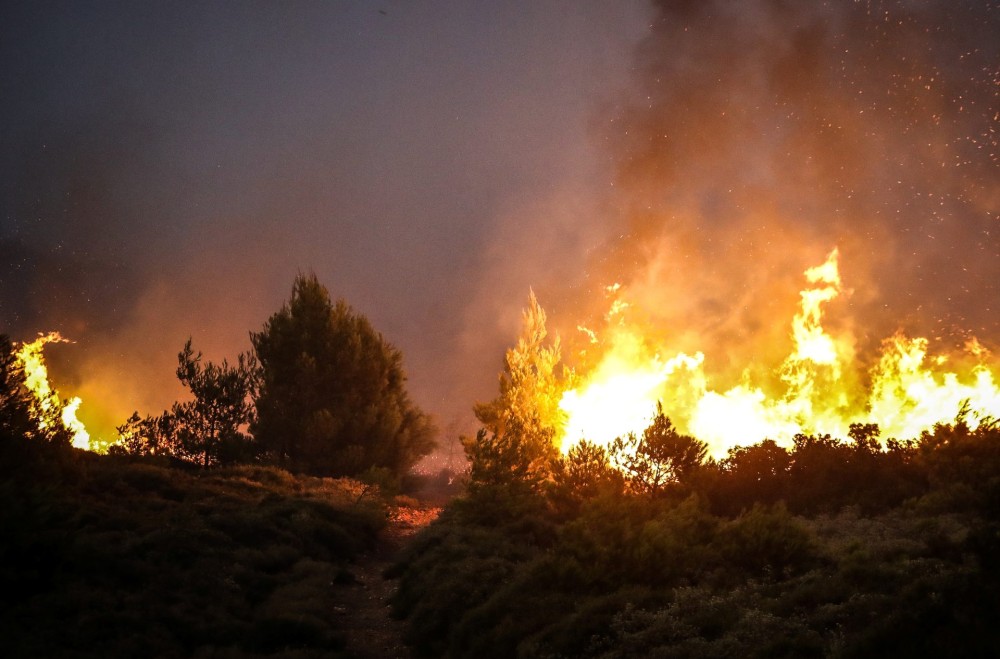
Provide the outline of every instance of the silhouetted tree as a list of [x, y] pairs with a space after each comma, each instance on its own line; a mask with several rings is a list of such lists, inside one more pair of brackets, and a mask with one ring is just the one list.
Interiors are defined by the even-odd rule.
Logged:
[[251, 456], [250, 437], [243, 431], [253, 419], [253, 396], [256, 390], [257, 370], [254, 358], [248, 354], [239, 355], [237, 364], [232, 366], [225, 360], [220, 364], [210, 362], [202, 363], [202, 353], [194, 354], [190, 338], [178, 356], [177, 378], [192, 392], [193, 400], [174, 403], [171, 409], [156, 417], [140, 418], [136, 412], [118, 429], [120, 439], [111, 452], [137, 455], [166, 454], [206, 466], [246, 461]]
[[260, 390], [256, 400], [257, 418], [251, 428], [256, 440], [275, 462], [290, 468], [320, 475], [355, 475], [372, 468], [386, 468], [398, 477], [434, 448], [434, 429], [429, 417], [412, 403], [406, 390], [401, 353], [374, 330], [368, 319], [352, 310], [342, 299], [333, 304], [326, 288], [312, 275], [300, 275], [294, 281], [291, 298], [251, 339], [261, 370]]
[[611, 447], [612, 460], [625, 474], [629, 488], [634, 492], [655, 495], [662, 493], [669, 484], [681, 482], [697, 468], [702, 465], [707, 455], [707, 445], [698, 439], [678, 433], [670, 420], [663, 414], [662, 407], [658, 402], [656, 416], [639, 437], [633, 433], [615, 439]]
[[122, 425], [117, 426], [118, 440], [108, 448], [108, 452], [112, 455], [131, 455], [136, 456], [159, 455], [173, 455], [178, 451], [174, 441], [173, 426], [173, 420], [168, 411], [162, 415], [141, 417], [138, 412], [134, 412]]
[[470, 487], [474, 490], [478, 488], [509, 485], [524, 486], [530, 490], [535, 489], [549, 476], [551, 453], [546, 447], [552, 444], [551, 430], [542, 430], [537, 427], [524, 428], [518, 418], [512, 418], [506, 423], [503, 432], [489, 432], [485, 429], [481, 429], [474, 440], [463, 440], [463, 445], [470, 462]]
[[730, 514], [734, 514], [749, 508], [755, 503], [773, 504], [785, 497], [791, 457], [788, 451], [769, 438], [755, 445], [734, 447], [729, 449], [727, 457], [721, 461], [719, 466], [724, 477], [716, 480], [715, 487], [716, 491], [717, 507]]
[[200, 460], [204, 466], [219, 462], [225, 463], [236, 462], [246, 455], [250, 437], [242, 430], [252, 421], [254, 410], [252, 400], [256, 387], [256, 363], [251, 354], [239, 354], [237, 365], [231, 366], [225, 360], [219, 365], [209, 362], [202, 364], [202, 353], [193, 354], [190, 338], [178, 356], [177, 378], [192, 392], [193, 401], [174, 404], [171, 414], [176, 424], [173, 430], [184, 453]]
[[869, 455], [876, 455], [881, 449], [879, 438], [881, 432], [878, 424], [872, 423], [852, 423], [849, 427], [848, 436], [855, 448], [856, 452]]
[[789, 471], [789, 490], [795, 494], [788, 499], [788, 504], [796, 512], [832, 512], [859, 501], [851, 476], [851, 462], [853, 447], [827, 434], [808, 435], [801, 432], [793, 437], [792, 461]]
[[936, 424], [932, 430], [922, 432], [915, 457], [924, 470], [931, 485], [939, 491], [948, 492], [955, 505], [979, 508], [981, 513], [993, 521], [1000, 520], [1000, 420], [989, 418], [979, 419], [974, 430], [967, 418], [968, 410], [964, 407], [953, 424]]

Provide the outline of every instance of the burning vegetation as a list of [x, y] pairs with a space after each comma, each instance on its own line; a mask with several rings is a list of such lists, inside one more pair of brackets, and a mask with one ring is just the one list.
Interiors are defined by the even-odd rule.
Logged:
[[547, 339], [546, 314], [532, 292], [518, 343], [507, 351], [497, 397], [474, 408], [483, 430], [463, 442], [471, 464], [467, 491], [406, 552], [391, 573], [402, 577], [394, 610], [408, 621], [408, 640], [421, 657], [620, 657], [987, 656], [1000, 652], [1000, 638], [993, 622], [1000, 605], [1000, 428], [996, 365], [974, 338], [961, 353], [930, 355], [928, 339], [894, 335], [863, 373], [850, 332], [828, 330], [826, 307], [844, 292], [835, 249], [821, 265], [809, 269], [789, 335], [791, 353], [771, 368], [772, 378], [756, 381], [748, 365], [743, 381], [727, 389], [712, 387], [705, 353], [670, 352], [652, 339], [653, 331], [628, 322], [629, 304], [623, 287], [608, 288], [615, 298], [603, 332], [586, 329], [591, 368], [579, 373], [560, 365], [561, 342]]
[[[158, 415], [142, 416], [136, 411], [117, 428], [118, 434], [106, 449], [110, 454], [176, 460], [206, 468], [245, 463], [267, 463], [320, 476], [355, 476], [363, 474], [388, 482], [397, 482], [435, 446], [435, 429], [430, 417], [409, 400], [401, 353], [383, 338], [365, 317], [353, 311], [343, 300], [332, 301], [326, 288], [312, 275], [296, 277], [290, 302], [269, 318], [260, 332], [251, 334], [255, 350], [238, 355], [235, 363], [206, 361], [188, 340], [177, 356], [176, 377], [189, 393], [187, 400], [178, 401]], [[31, 427], [17, 434], [72, 444], [75, 448], [99, 451], [106, 445], [93, 439], [75, 414], [82, 402], [78, 397], [63, 402], [50, 382], [43, 354], [45, 344], [69, 341], [52, 332], [30, 343], [4, 345], [4, 374], [20, 425]]]
[[603, 333], [583, 328], [591, 343], [586, 350], [601, 352], [596, 364], [589, 372], [570, 376], [558, 402], [564, 417], [551, 416], [563, 453], [582, 438], [606, 446], [617, 437], [641, 431], [651, 421], [658, 404], [679, 428], [707, 442], [714, 457], [724, 457], [729, 449], [770, 439], [789, 447], [797, 434], [825, 434], [845, 439], [852, 423], [875, 423], [886, 437], [910, 439], [940, 423], [952, 422], [964, 408], [972, 428], [982, 419], [1000, 416], [1000, 392], [996, 366], [987, 350], [973, 337], [960, 354], [930, 354], [928, 339], [897, 334], [883, 341], [875, 363], [866, 369], [855, 353], [855, 337], [848, 331], [836, 335], [826, 330], [823, 323], [827, 305], [845, 292], [839, 271], [838, 250], [834, 249], [824, 263], [805, 271], [806, 286], [790, 328], [791, 352], [781, 363], [763, 369], [772, 376], [759, 383], [752, 374], [761, 370], [761, 364], [746, 364], [739, 384], [722, 389], [706, 374], [705, 365], [712, 360], [711, 352], [678, 353], [649, 339], [640, 326], [630, 323], [628, 293], [617, 285], [606, 289], [615, 297]]
[[[972, 430], [982, 421], [1000, 417], [1000, 390], [995, 359], [976, 338], [968, 338], [963, 351], [931, 353], [929, 339], [898, 333], [882, 341], [879, 352], [866, 367], [855, 352], [856, 339], [849, 328], [831, 332], [824, 324], [828, 305], [846, 293], [840, 272], [838, 249], [833, 249], [823, 263], [804, 271], [805, 285], [788, 332], [790, 352], [779, 364], [746, 364], [738, 382], [725, 386], [710, 374], [712, 351], [678, 352], [658, 340], [656, 330], [632, 319], [643, 315], [620, 284], [605, 287], [610, 307], [600, 328], [577, 327], [586, 342], [574, 355], [581, 357], [577, 370], [563, 365], [560, 339], [549, 340], [544, 311], [532, 292], [521, 336], [507, 354], [498, 398], [474, 409], [486, 432], [503, 434], [512, 425], [567, 454], [581, 440], [609, 450], [641, 432], [659, 416], [667, 417], [679, 432], [706, 442], [709, 456], [720, 459], [736, 449], [768, 439], [788, 449], [800, 435], [822, 435], [846, 440], [855, 424], [873, 424], [883, 439], [915, 439], [938, 424], [949, 423], [961, 416]], [[206, 465], [254, 453], [248, 424], [261, 429], [254, 407], [258, 367], [249, 353], [234, 367], [201, 362], [188, 345], [179, 357], [178, 377], [193, 390], [194, 402], [179, 403], [161, 417], [132, 417], [120, 429], [114, 451], [174, 454]], [[69, 341], [54, 332], [19, 345], [15, 353], [41, 424], [59, 424], [77, 448], [93, 449], [89, 433], [75, 413], [83, 402], [77, 396], [63, 401], [50, 383], [43, 353], [46, 344]], [[304, 305], [304, 289], [296, 288], [295, 304]], [[550, 459], [552, 450], [540, 450], [536, 459]], [[296, 287], [320, 286], [302, 279]]]
[[[974, 336], [946, 343], [947, 325], [971, 328], [986, 341], [997, 341], [998, 240], [998, 16], [996, 3], [898, 2], [789, 3], [659, 0], [636, 60], [638, 95], [609, 121], [620, 216], [607, 218], [609, 240], [586, 265], [601, 294], [569, 308], [603, 305], [600, 319], [554, 339], [533, 291], [516, 344], [507, 351], [496, 397], [473, 407], [482, 429], [462, 441], [470, 466], [460, 494], [405, 550], [391, 572], [401, 583], [392, 605], [416, 654], [439, 657], [745, 657], [1000, 656], [1000, 361]], [[427, 520], [415, 513], [389, 515], [383, 499], [369, 507], [368, 493], [397, 488], [435, 444], [432, 420], [410, 400], [400, 352], [343, 301], [333, 301], [314, 276], [299, 276], [288, 302], [251, 335], [252, 351], [218, 364], [203, 360], [188, 341], [178, 355], [176, 374], [189, 396], [158, 415], [128, 418], [106, 456], [76, 449], [100, 448], [77, 417], [81, 398], [63, 399], [50, 382], [42, 350], [65, 339], [55, 332], [18, 345], [0, 334], [1, 634], [12, 656], [342, 656], [348, 631], [337, 625], [332, 587], [353, 581], [352, 561], [373, 546], [385, 520], [414, 525]]]
[[[507, 353], [496, 399], [474, 407], [483, 428], [478, 437], [464, 440], [474, 474], [491, 480], [512, 465], [538, 479], [548, 478], [546, 464], [559, 453], [566, 455], [580, 442], [611, 453], [613, 465], [627, 471], [644, 429], [666, 422], [674, 433], [704, 442], [709, 456], [719, 460], [766, 440], [789, 449], [802, 437], [819, 437], [846, 442], [859, 427], [870, 428], [880, 447], [902, 440], [914, 440], [937, 426], [960, 420], [972, 430], [1000, 416], [1000, 390], [995, 359], [974, 337], [968, 340], [961, 352], [931, 354], [928, 338], [911, 338], [900, 332], [885, 340], [867, 367], [855, 352], [856, 339], [849, 329], [829, 332], [824, 323], [828, 305], [845, 293], [839, 270], [839, 251], [834, 249], [823, 263], [805, 271], [805, 283], [788, 334], [790, 353], [778, 364], [747, 363], [737, 383], [721, 387], [708, 372], [713, 353], [672, 351], [656, 341], [656, 329], [629, 320], [634, 308], [626, 289], [616, 284], [605, 289], [613, 299], [601, 331], [579, 327], [586, 339], [580, 371], [561, 365], [560, 339], [548, 340], [546, 315], [532, 292], [524, 314], [522, 334]], [[518, 458], [487, 478], [493, 460], [504, 453]]]
[[[636, 310], [623, 287], [611, 287], [612, 307], [603, 329], [584, 331], [589, 352], [576, 371], [561, 363], [561, 342], [547, 334], [545, 313], [532, 293], [520, 338], [506, 354], [497, 397], [474, 407], [483, 429], [463, 442], [471, 464], [464, 491], [408, 546], [389, 574], [401, 578], [393, 612], [406, 620], [407, 641], [419, 655], [444, 657], [809, 656], [941, 655], [990, 657], [1000, 646], [993, 621], [1000, 591], [1000, 424], [996, 419], [996, 371], [985, 348], [971, 340], [963, 354], [929, 357], [927, 338], [890, 337], [866, 373], [860, 373], [850, 333], [828, 329], [826, 307], [844, 293], [836, 251], [806, 276], [788, 337], [792, 350], [763, 381], [747, 376], [729, 389], [712, 386], [706, 353], [670, 352], [630, 317]], [[149, 654], [168, 646], [180, 654], [227, 652], [242, 657], [293, 646], [315, 657], [346, 644], [331, 611], [339, 583], [352, 581], [348, 559], [372, 544], [387, 509], [358, 507], [369, 491], [398, 487], [406, 470], [430, 447], [429, 425], [405, 395], [399, 354], [343, 302], [334, 304], [315, 277], [299, 277], [289, 300], [252, 338], [255, 350], [232, 365], [207, 363], [188, 343], [178, 355], [177, 375], [193, 396], [156, 417], [130, 418], [110, 456], [68, 450], [73, 420], [48, 381], [40, 348], [58, 336], [4, 349], [0, 425], [4, 493], [13, 505], [0, 513], [5, 528], [15, 529], [2, 582], [35, 592], [22, 606], [33, 622], [27, 629], [4, 629], [22, 654], [51, 654], [88, 642], [111, 657], [129, 643]], [[100, 609], [105, 637], [94, 641], [83, 628], [49, 638], [47, 613], [66, 597], [85, 610]], [[146, 572], [166, 575], [145, 598], [115, 584]], [[354, 498], [327, 501], [347, 481], [291, 475], [280, 467], [327, 477], [350, 471], [367, 482], [350, 481]], [[202, 588], [176, 593], [176, 583], [213, 583], [213, 619], [200, 618], [208, 603]], [[155, 637], [137, 638], [135, 602], [155, 621]], [[355, 415], [361, 395], [370, 396], [368, 419]], [[48, 519], [48, 496], [56, 496], [62, 513]], [[36, 558], [60, 567], [51, 580]], [[284, 583], [309, 594], [287, 600]]]
[[44, 346], [49, 343], [70, 342], [57, 332], [40, 335], [35, 341], [21, 343], [15, 353], [16, 367], [22, 370], [24, 375], [24, 384], [32, 395], [31, 403], [34, 417], [38, 419], [40, 430], [44, 431], [59, 425], [70, 435], [72, 444], [76, 448], [91, 449], [91, 439], [86, 427], [77, 417], [77, 411], [83, 402], [78, 396], [65, 400], [61, 399], [57, 391], [51, 386], [43, 353]]

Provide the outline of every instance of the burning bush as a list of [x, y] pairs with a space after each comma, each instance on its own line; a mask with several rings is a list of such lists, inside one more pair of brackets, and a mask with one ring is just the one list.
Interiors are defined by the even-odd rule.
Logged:
[[23, 438], [46, 441], [58, 444], [73, 444], [85, 449], [89, 444], [89, 435], [74, 414], [81, 401], [75, 398], [68, 401], [61, 400], [58, 394], [50, 385], [42, 351], [46, 343], [64, 340], [56, 332], [40, 337], [33, 342], [21, 343], [18, 348], [6, 335], [0, 335], [0, 437], [5, 440], [19, 440]]

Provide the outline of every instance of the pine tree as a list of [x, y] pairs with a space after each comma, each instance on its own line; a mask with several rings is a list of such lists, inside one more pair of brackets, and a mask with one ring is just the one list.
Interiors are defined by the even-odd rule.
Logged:
[[412, 403], [406, 390], [401, 353], [377, 332], [365, 316], [355, 313], [342, 299], [333, 304], [326, 288], [312, 275], [296, 277], [290, 301], [267, 320], [261, 331], [250, 335], [261, 372], [260, 389], [256, 400], [257, 418], [251, 430], [264, 451], [277, 463], [293, 469], [321, 475], [355, 475], [370, 469], [387, 469], [398, 477], [434, 448], [434, 429], [429, 417]]
[[194, 353], [190, 338], [178, 356], [177, 378], [192, 392], [193, 400], [174, 403], [171, 409], [158, 416], [141, 418], [136, 411], [119, 429], [119, 441], [108, 450], [114, 454], [147, 455], [166, 455], [197, 463], [205, 467], [249, 460], [252, 456], [251, 438], [243, 431], [253, 418], [253, 399], [257, 377], [256, 363], [251, 355], [241, 354], [233, 367], [225, 360], [220, 364], [202, 361], [201, 353]]
[[657, 403], [656, 414], [648, 427], [638, 436], [633, 433], [615, 439], [611, 446], [611, 458], [625, 476], [629, 487], [632, 491], [656, 496], [664, 492], [671, 484], [684, 482], [687, 476], [703, 464], [707, 455], [707, 444], [691, 436], [680, 434], [663, 412], [661, 403]]

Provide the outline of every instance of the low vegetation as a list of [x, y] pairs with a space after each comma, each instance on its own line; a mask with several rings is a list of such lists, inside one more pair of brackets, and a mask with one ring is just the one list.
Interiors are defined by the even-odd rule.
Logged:
[[[1000, 603], [1000, 425], [988, 420], [972, 430], [963, 418], [908, 443], [893, 442], [883, 451], [874, 426], [855, 426], [848, 441], [800, 435], [790, 451], [769, 442], [733, 450], [727, 459], [715, 463], [669, 432], [669, 424], [658, 417], [637, 444], [664, 435], [661, 450], [630, 453], [629, 468], [612, 478], [614, 455], [584, 444], [553, 464], [547, 479], [520, 480], [477, 482], [416, 540], [392, 571], [402, 579], [394, 611], [409, 622], [409, 640], [423, 657], [744, 657], [995, 656], [1000, 649], [1000, 631], [993, 625]], [[668, 474], [651, 488], [650, 474]]]
[[[315, 279], [299, 279], [291, 302], [254, 338], [264, 375], [249, 356], [233, 366], [203, 364], [188, 344], [179, 356], [178, 374], [196, 398], [155, 419], [132, 418], [135, 434], [111, 456], [75, 451], [53, 413], [32, 401], [7, 339], [0, 337], [0, 529], [0, 628], [6, 657], [346, 657], [350, 631], [338, 625], [339, 591], [353, 581], [352, 561], [373, 546], [388, 512], [377, 492], [392, 492], [405, 483], [446, 506], [439, 518], [410, 541], [386, 575], [400, 580], [391, 612], [405, 621], [406, 641], [418, 655], [430, 657], [520, 658], [1000, 656], [1000, 421], [961, 414], [909, 441], [882, 438], [875, 424], [854, 424], [846, 438], [800, 434], [787, 449], [770, 440], [733, 449], [721, 461], [708, 458], [705, 443], [679, 432], [660, 408], [645, 431], [619, 438], [606, 448], [582, 441], [564, 455], [556, 448], [551, 390], [556, 353], [544, 345], [544, 315], [533, 300], [519, 345], [507, 353], [498, 397], [474, 409], [484, 428], [463, 442], [470, 469], [458, 498], [453, 473], [414, 479], [408, 467], [430, 447], [430, 427], [404, 394], [398, 354], [342, 304], [334, 307]], [[305, 402], [296, 372], [265, 373], [289, 361], [266, 354], [295, 354], [314, 323], [363, 351], [342, 353], [324, 340], [317, 351], [357, 367], [357, 391], [321, 373], [307, 350], [297, 368], [311, 377], [308, 393], [327, 392]], [[376, 401], [366, 415], [350, 416], [364, 390]], [[287, 431], [283, 413], [301, 424]], [[317, 313], [296, 316], [302, 304]], [[331, 478], [345, 471], [362, 479]]]
[[468, 489], [408, 549], [390, 572], [401, 579], [393, 611], [408, 624], [408, 640], [420, 656], [495, 658], [757, 657], [1000, 656], [1000, 559], [1000, 423], [962, 411], [952, 424], [937, 426], [912, 440], [883, 439], [876, 424], [852, 424], [847, 438], [799, 434], [788, 448], [769, 440], [732, 449], [723, 460], [709, 459], [704, 442], [679, 432], [659, 407], [645, 431], [620, 437], [606, 448], [583, 441], [561, 455], [552, 441], [562, 420], [551, 404], [558, 345], [545, 345], [544, 314], [532, 297], [517, 345], [507, 351], [497, 398], [474, 408], [484, 429], [463, 442], [470, 465]]
[[386, 518], [381, 504], [358, 481], [301, 477], [273, 467], [242, 466], [205, 471], [157, 460], [97, 456], [50, 444], [3, 448], [0, 562], [0, 633], [6, 657], [340, 657], [349, 630], [339, 627], [333, 612], [342, 586], [352, 581], [351, 560], [372, 545]]

